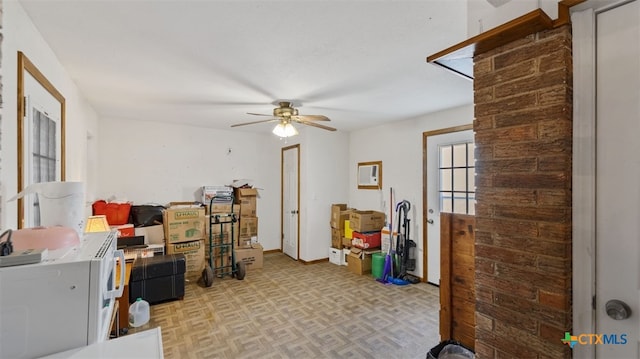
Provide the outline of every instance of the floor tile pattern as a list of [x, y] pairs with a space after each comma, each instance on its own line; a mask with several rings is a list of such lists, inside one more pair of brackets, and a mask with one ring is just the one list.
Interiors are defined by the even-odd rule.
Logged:
[[438, 343], [438, 287], [423, 283], [403, 286], [381, 284], [368, 275], [356, 275], [348, 271], [346, 267], [325, 262], [305, 265], [279, 253], [265, 254], [263, 269], [249, 271], [243, 281], [228, 277], [215, 279], [213, 285], [208, 288], [199, 283], [187, 283], [184, 299], [151, 305], [151, 321], [142, 327], [130, 329], [130, 333], [161, 326], [165, 358], [425, 358], [427, 351]]

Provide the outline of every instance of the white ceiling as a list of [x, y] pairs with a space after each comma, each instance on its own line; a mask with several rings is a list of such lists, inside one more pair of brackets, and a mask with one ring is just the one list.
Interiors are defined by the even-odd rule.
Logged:
[[[171, 1], [19, 0], [26, 12], [100, 117], [170, 122], [230, 130], [230, 124], [266, 119], [245, 114], [251, 112], [271, 114], [277, 100], [291, 100], [302, 115], [321, 114], [331, 118], [330, 126], [347, 131], [415, 117], [448, 108], [472, 103], [472, 82], [427, 63], [425, 57], [466, 39], [466, 0], [376, 1], [356, 0], [294, 1], [195, 1], [175, 0]], [[270, 131], [272, 124], [235, 127], [234, 131]]]

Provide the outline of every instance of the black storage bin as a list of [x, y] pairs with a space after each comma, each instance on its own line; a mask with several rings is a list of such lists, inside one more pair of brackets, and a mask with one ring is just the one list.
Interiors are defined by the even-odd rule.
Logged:
[[172, 299], [182, 299], [184, 296], [186, 261], [184, 254], [171, 254], [135, 259], [132, 267], [129, 286], [129, 303], [135, 302], [137, 298], [141, 298], [152, 304], [161, 302]]

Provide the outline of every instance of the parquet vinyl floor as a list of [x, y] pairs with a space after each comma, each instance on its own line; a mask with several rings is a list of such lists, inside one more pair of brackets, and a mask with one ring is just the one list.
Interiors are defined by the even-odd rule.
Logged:
[[368, 275], [357, 275], [348, 271], [346, 267], [325, 262], [305, 265], [292, 259], [281, 253], [269, 253], [264, 255], [263, 269], [249, 271], [243, 281], [228, 277], [215, 279], [213, 285], [207, 288], [200, 282], [186, 283], [184, 299], [151, 305], [151, 321], [143, 326], [131, 329], [130, 333], [161, 326], [164, 358], [425, 358], [428, 351], [439, 342], [438, 327], [439, 304], [437, 287], [424, 283], [402, 286], [381, 284]]

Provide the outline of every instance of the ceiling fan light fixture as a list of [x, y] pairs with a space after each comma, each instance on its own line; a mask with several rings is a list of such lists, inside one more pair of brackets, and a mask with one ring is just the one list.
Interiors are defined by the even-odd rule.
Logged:
[[292, 124], [287, 122], [288, 123], [278, 123], [274, 128], [272, 132], [276, 135], [283, 138], [290, 137], [297, 135], [298, 135], [298, 131], [296, 129]]

